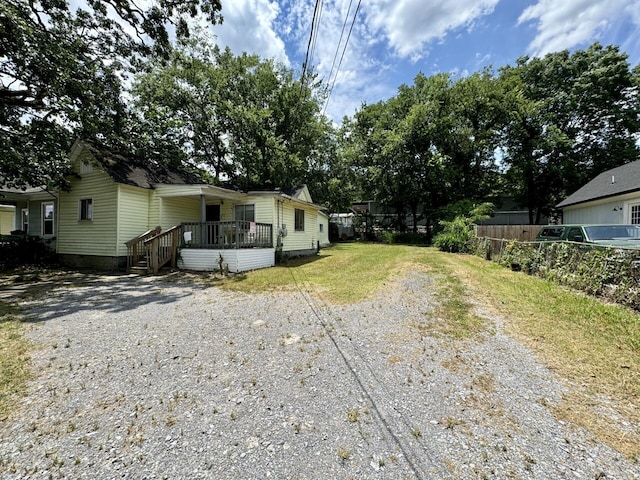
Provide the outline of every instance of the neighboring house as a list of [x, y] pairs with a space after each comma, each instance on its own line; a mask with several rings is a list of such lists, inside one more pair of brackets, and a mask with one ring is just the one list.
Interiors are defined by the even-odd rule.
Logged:
[[54, 248], [57, 228], [57, 198], [56, 194], [39, 187], [32, 187], [23, 189], [0, 187], [0, 234], [6, 235], [11, 232], [20, 231], [25, 234], [42, 238]]
[[318, 211], [318, 239], [320, 247], [326, 247], [330, 245], [329, 234], [329, 216], [323, 211]]
[[15, 211], [16, 207], [12, 205], [6, 205], [0, 204], [0, 235], [9, 235], [12, 231], [16, 230], [15, 222], [16, 218]]
[[[503, 197], [492, 198], [487, 201], [492, 202], [496, 208], [493, 215], [489, 219], [478, 222], [478, 225], [525, 225], [529, 224], [529, 213], [527, 209], [523, 209], [515, 200], [512, 196], [501, 196]], [[541, 224], [545, 224], [549, 221], [548, 217], [542, 215], [540, 221]]]
[[640, 161], [635, 161], [604, 172], [597, 176], [556, 206], [563, 210], [563, 224], [640, 224]]
[[[206, 184], [198, 177], [185, 171], [169, 170], [157, 165], [152, 168], [131, 162], [122, 156], [98, 149], [88, 142], [77, 141], [72, 148], [70, 157], [75, 175], [69, 178], [71, 189], [67, 192], [59, 192], [57, 202], [51, 197], [52, 210], [39, 200], [35, 208], [28, 209], [30, 235], [39, 235], [34, 223], [41, 223], [49, 232], [49, 226], [41, 215], [34, 221], [37, 210], [52, 217], [52, 232], [57, 238], [56, 250], [64, 264], [75, 266], [114, 269], [125, 267], [156, 270], [169, 260], [183, 269], [212, 270], [222, 267], [234, 272], [255, 269], [274, 265], [276, 252], [286, 257], [316, 253], [318, 243], [318, 213], [321, 207], [314, 204], [306, 186], [297, 187], [289, 192], [277, 191], [242, 192]], [[33, 199], [24, 195], [16, 203], [16, 209], [35, 203]]]
[[329, 222], [335, 224], [337, 229], [337, 239], [342, 240], [354, 239], [356, 234], [355, 229], [354, 221], [355, 213], [333, 213], [329, 215]]

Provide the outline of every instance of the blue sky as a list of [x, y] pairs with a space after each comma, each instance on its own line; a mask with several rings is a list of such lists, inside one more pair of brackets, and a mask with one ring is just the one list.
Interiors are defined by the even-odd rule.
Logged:
[[[400, 84], [411, 84], [419, 72], [429, 75], [441, 72], [462, 76], [476, 72], [487, 66], [498, 67], [514, 63], [521, 55], [540, 56], [553, 51], [584, 49], [597, 40], [604, 45], [615, 44], [628, 54], [632, 67], [640, 63], [640, 3], [636, 0], [456, 0], [437, 1], [416, 0], [362, 0], [352, 34], [326, 112], [329, 117], [339, 123], [344, 115], [351, 116], [363, 102], [372, 103], [394, 96]], [[315, 0], [222, 0], [224, 24], [213, 28], [217, 43], [231, 48], [234, 53], [255, 53], [264, 58], [276, 58], [299, 72], [307, 50]], [[312, 63], [322, 78], [328, 79], [342, 28], [350, 5], [347, 32], [359, 0], [323, 0], [318, 32]]]

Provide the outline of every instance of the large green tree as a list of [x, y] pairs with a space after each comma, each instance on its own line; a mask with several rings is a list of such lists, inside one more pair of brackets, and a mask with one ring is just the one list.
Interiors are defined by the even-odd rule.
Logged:
[[638, 158], [637, 133], [640, 128], [640, 95], [625, 55], [615, 46], [603, 47], [596, 43], [584, 51], [551, 53], [542, 58], [521, 58], [514, 67], [504, 67], [500, 73], [507, 112], [502, 146], [510, 186], [523, 206], [529, 207], [531, 223], [538, 223], [543, 214], [551, 214], [555, 204], [599, 173]]
[[487, 72], [455, 81], [447, 73], [428, 77], [422, 74], [417, 75], [412, 86], [403, 85], [398, 90], [398, 94], [385, 102], [363, 106], [356, 114], [352, 124], [350, 138], [353, 145], [350, 150], [363, 173], [364, 184], [363, 191], [395, 213], [397, 220], [395, 227], [403, 230], [408, 214], [412, 219], [411, 223], [416, 230], [419, 221], [424, 219], [428, 225], [435, 225], [447, 204], [466, 198], [481, 200], [495, 191], [497, 170], [495, 152], [502, 123], [501, 99], [495, 79]]
[[191, 41], [181, 43], [167, 62], [156, 62], [143, 74], [136, 78], [133, 90], [135, 114], [138, 118], [138, 135], [132, 138], [132, 149], [153, 145], [159, 158], [178, 158], [208, 169], [218, 181], [227, 180], [243, 189], [288, 187], [300, 183], [323, 185], [329, 164], [335, 154], [333, 128], [320, 114], [321, 98], [315, 97], [312, 74], [302, 84], [293, 71], [274, 61], [247, 54], [236, 56], [229, 50], [210, 45], [205, 38], [195, 38]]
[[0, 3], [0, 174], [2, 183], [15, 186], [34, 185], [63, 186], [66, 169], [66, 155], [74, 136], [80, 136], [111, 142], [127, 123], [122, 98], [122, 79], [138, 68], [148, 55], [165, 56], [170, 49], [170, 33], [174, 31], [177, 38], [189, 36], [188, 18], [203, 14], [214, 24], [222, 21], [220, 0], [187, 0], [178, 2], [162, 0], [144, 9], [131, 0], [89, 0], [78, 8], [73, 7], [65, 0], [5, 0]]

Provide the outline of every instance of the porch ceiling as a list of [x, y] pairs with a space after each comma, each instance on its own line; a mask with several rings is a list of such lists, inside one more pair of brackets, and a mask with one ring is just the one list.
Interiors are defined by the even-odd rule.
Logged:
[[183, 197], [198, 198], [203, 195], [208, 198], [225, 199], [223, 200], [239, 201], [246, 198], [246, 194], [210, 185], [186, 185], [182, 186], [170, 185], [156, 185], [157, 193], [159, 197]]

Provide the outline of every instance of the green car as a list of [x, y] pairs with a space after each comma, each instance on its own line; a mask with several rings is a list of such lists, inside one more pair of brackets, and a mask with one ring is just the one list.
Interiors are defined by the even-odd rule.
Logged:
[[640, 225], [548, 225], [541, 228], [536, 237], [536, 241], [566, 241], [590, 243], [619, 247], [640, 248]]

